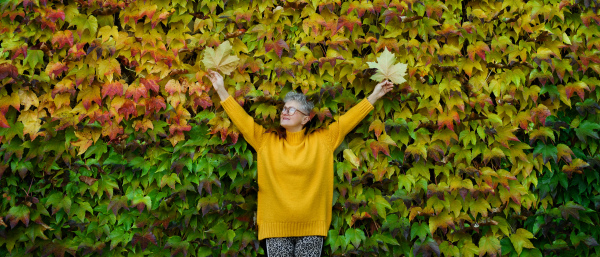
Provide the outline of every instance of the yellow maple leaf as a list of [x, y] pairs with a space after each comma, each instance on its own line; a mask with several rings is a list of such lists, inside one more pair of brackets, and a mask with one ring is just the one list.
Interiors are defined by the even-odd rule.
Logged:
[[221, 71], [224, 75], [229, 75], [237, 66], [239, 59], [237, 56], [230, 54], [232, 47], [229, 41], [225, 41], [215, 49], [211, 48], [206, 48], [205, 50], [204, 57], [202, 61], [206, 69], [215, 69]]
[[367, 62], [369, 68], [377, 68], [377, 73], [371, 76], [371, 79], [380, 82], [386, 79], [390, 80], [393, 84], [400, 84], [406, 81], [403, 77], [406, 75], [407, 65], [408, 64], [400, 63], [395, 64], [396, 60], [395, 55], [387, 50], [387, 46], [383, 53], [377, 58], [377, 62]]

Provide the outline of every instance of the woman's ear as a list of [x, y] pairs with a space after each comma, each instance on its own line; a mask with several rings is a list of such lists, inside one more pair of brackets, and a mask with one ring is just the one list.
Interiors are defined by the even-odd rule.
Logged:
[[303, 126], [309, 122], [310, 121], [310, 117], [308, 116], [304, 116], [302, 120], [302, 124]]

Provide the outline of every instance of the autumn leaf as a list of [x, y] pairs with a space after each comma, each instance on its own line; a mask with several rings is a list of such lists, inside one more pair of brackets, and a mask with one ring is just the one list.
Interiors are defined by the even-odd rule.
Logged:
[[407, 65], [402, 63], [395, 64], [396, 60], [395, 55], [387, 50], [387, 46], [383, 53], [377, 58], [377, 62], [367, 62], [370, 68], [377, 68], [377, 73], [371, 76], [371, 80], [372, 79], [378, 82], [385, 80], [389, 80], [395, 84], [400, 84], [406, 81], [403, 77], [406, 75]]
[[360, 161], [356, 155], [355, 155], [351, 149], [345, 149], [343, 152], [343, 157], [351, 163], [356, 167], [359, 167], [360, 165]]
[[228, 40], [224, 42], [218, 46], [216, 50], [210, 47], [205, 49], [204, 55], [203, 62], [206, 69], [216, 69], [222, 72], [223, 74], [228, 75], [237, 68], [238, 57], [230, 54], [232, 47]]
[[520, 255], [524, 247], [529, 249], [534, 248], [534, 246], [529, 239], [533, 239], [534, 238], [533, 234], [525, 229], [521, 228], [519, 228], [516, 233], [512, 234], [509, 238], [515, 249], [518, 255]]
[[19, 205], [10, 208], [6, 217], [10, 224], [12, 230], [18, 223], [19, 221], [21, 222], [27, 227], [29, 226], [30, 216], [30, 210], [27, 206], [23, 205]]

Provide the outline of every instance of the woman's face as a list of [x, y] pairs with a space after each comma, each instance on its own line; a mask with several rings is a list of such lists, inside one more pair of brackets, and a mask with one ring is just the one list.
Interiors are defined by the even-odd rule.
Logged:
[[[281, 109], [280, 122], [281, 126], [292, 132], [300, 131], [304, 125], [309, 121], [309, 116], [304, 114], [300, 107], [300, 103], [296, 101], [292, 100], [287, 102], [286, 102], [282, 110]], [[290, 109], [295, 108], [296, 110], [292, 115]]]

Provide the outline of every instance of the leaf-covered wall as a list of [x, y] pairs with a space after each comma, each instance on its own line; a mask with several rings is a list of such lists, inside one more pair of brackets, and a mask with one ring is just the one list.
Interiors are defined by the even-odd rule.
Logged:
[[230, 94], [261, 124], [276, 130], [282, 95], [292, 90], [304, 91], [316, 104], [312, 128], [325, 126], [370, 93], [375, 85], [367, 62], [373, 62], [386, 47], [409, 66], [407, 81], [375, 104], [375, 110], [356, 128], [336, 151], [333, 217], [323, 255], [419, 256], [558, 256], [599, 255], [600, 174], [599, 126], [600, 18], [597, 0], [462, 1], [450, 0], [301, 1], [73, 0], [3, 0], [0, 4], [0, 256], [82, 256], [255, 255], [265, 253], [257, 240], [256, 216], [256, 155], [223, 111], [208, 79], [202, 61], [205, 49], [229, 40], [241, 63], [225, 81]]

